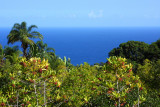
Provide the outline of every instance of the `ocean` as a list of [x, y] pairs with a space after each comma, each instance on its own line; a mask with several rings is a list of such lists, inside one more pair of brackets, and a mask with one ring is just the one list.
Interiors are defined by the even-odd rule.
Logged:
[[[112, 49], [117, 47], [122, 43], [133, 40], [136, 41], [141, 41], [150, 44], [155, 41], [159, 39], [160, 39], [160, 27], [109, 27], [111, 28], [108, 27], [104, 28], [40, 28], [36, 31], [39, 31], [43, 36], [44, 37], [43, 42], [48, 44], [48, 47], [51, 47], [55, 49], [56, 55], [60, 56], [62, 59], [65, 55], [67, 58], [71, 58], [71, 63], [75, 65], [80, 64], [84, 64], [82, 63], [87, 62], [92, 65], [96, 63], [105, 62], [108, 57], [108, 54]], [[0, 42], [3, 46], [7, 45], [7, 36], [12, 28], [0, 28]], [[17, 43], [8, 46], [10, 46], [19, 45], [20, 48], [20, 44], [21, 43]]]

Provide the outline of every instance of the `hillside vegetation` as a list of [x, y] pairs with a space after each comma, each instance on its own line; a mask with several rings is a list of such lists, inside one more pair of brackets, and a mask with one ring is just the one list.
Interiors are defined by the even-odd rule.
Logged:
[[[143, 107], [160, 107], [160, 39], [150, 45], [146, 43], [137, 41], [129, 41], [125, 43], [120, 44], [119, 47], [113, 49], [109, 54], [110, 58], [107, 58], [106, 63], [91, 65], [85, 62], [81, 65], [73, 66], [70, 58], [61, 58], [56, 55], [54, 49], [48, 47], [46, 43], [43, 43], [43, 36], [32, 28], [36, 28], [38, 26], [32, 25], [27, 28], [27, 24], [23, 21], [21, 24], [15, 23], [9, 35], [7, 36], [9, 45], [11, 43], [13, 44], [18, 41], [20, 41], [23, 52], [19, 50], [18, 46], [11, 47], [7, 46], [4, 47], [0, 44], [0, 83], [1, 81], [0, 90], [0, 106], [5, 107], [9, 107], [13, 106], [20, 107], [55, 107], [93, 107], [97, 106], [102, 107], [134, 107], [138, 106]], [[35, 43], [32, 39], [34, 38], [37, 39], [41, 39]]]

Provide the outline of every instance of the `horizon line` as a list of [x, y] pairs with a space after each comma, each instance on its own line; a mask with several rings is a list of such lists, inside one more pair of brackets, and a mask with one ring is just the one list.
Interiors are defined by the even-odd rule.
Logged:
[[[143, 27], [152, 28], [150, 27], [154, 28], [152, 27], [158, 27], [156, 28], [160, 27], [160, 26], [56, 26], [58, 27], [54, 26], [47, 26], [49, 27], [45, 26], [39, 26], [38, 29], [41, 28], [136, 28], [134, 27], [139, 28], [137, 27], [142, 28], [142, 27], [145, 28]], [[5, 26], [5, 27], [0, 26], [0, 28], [12, 28], [13, 26], [12, 27], [8, 26], [9, 27]]]

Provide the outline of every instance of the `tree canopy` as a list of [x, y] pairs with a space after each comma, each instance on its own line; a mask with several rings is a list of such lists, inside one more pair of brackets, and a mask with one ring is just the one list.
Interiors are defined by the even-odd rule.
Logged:
[[109, 56], [120, 56], [124, 57], [133, 61], [135, 61], [139, 63], [142, 63], [144, 59], [148, 58], [147, 57], [147, 53], [149, 46], [149, 44], [143, 42], [135, 41], [129, 41], [125, 43], [122, 43], [118, 46], [120, 47], [115, 48], [109, 52]]
[[42, 40], [43, 36], [38, 32], [36, 31], [32, 31], [34, 27], [35, 28], [39, 28], [35, 25], [32, 25], [27, 28], [27, 23], [25, 22], [20, 23], [22, 24], [16, 23], [15, 23], [13, 27], [12, 28], [12, 29], [7, 37], [8, 39], [8, 44], [10, 43], [12, 44], [19, 41], [22, 43], [21, 46], [23, 49], [23, 56], [27, 57], [27, 49], [29, 45], [33, 45], [34, 43], [35, 42], [31, 39], [36, 38], [38, 38]]
[[160, 59], [160, 40], [156, 40], [158, 41], [152, 43], [149, 47], [148, 52], [148, 59], [149, 59], [153, 61], [158, 61], [156, 60]]

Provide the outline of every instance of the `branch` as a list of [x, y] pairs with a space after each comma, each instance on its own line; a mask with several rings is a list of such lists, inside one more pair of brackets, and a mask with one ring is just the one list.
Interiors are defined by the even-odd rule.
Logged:
[[34, 82], [34, 86], [35, 92], [37, 103], [37, 107], [38, 107], [38, 98], [37, 94], [35, 81]]

